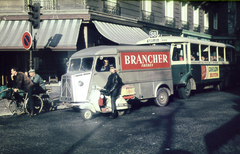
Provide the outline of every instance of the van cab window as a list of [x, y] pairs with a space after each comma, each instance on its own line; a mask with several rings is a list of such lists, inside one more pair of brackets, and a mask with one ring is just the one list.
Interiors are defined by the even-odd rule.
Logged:
[[89, 58], [85, 58], [79, 59], [81, 58], [77, 59], [71, 59], [69, 69], [70, 72], [77, 71], [87, 71], [91, 70], [93, 61], [93, 58], [91, 57]]
[[115, 66], [116, 66], [115, 63], [115, 58], [113, 57], [100, 57], [97, 59], [96, 70], [98, 72], [105, 72], [110, 70], [109, 65], [112, 64]]
[[91, 57], [89, 58], [83, 58], [82, 61], [81, 69], [79, 70], [83, 71], [87, 71], [91, 70], [93, 62], [93, 58]]
[[81, 61], [81, 59], [71, 59], [69, 69], [70, 72], [74, 71], [78, 71], [80, 67]]

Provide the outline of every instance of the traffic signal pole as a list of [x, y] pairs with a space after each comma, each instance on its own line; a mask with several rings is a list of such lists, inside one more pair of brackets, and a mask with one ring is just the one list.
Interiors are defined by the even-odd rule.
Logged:
[[[29, 64], [29, 68], [32, 69], [33, 69], [33, 62], [32, 58], [33, 60], [32, 51], [32, 45], [29, 51], [30, 53]], [[32, 37], [32, 24], [30, 21], [29, 27], [29, 31]]]
[[[43, 14], [40, 13], [40, 9], [42, 8], [40, 5], [40, 3], [34, 3], [32, 6], [32, 1], [30, 0], [29, 3], [29, 11], [31, 12], [28, 12], [29, 16], [29, 22], [30, 20], [29, 28], [29, 32], [34, 40], [33, 43], [34, 41], [34, 47], [36, 50], [36, 41], [34, 36], [33, 38], [32, 28], [37, 29], [41, 28], [40, 27], [40, 21], [41, 23], [40, 16], [41, 15]], [[29, 68], [32, 69], [33, 67], [33, 55], [32, 57], [33, 51], [33, 47], [31, 46], [30, 50], [28, 51], [30, 51]]]

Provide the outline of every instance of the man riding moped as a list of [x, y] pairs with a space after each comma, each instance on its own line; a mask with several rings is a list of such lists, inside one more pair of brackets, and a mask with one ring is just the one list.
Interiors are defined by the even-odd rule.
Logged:
[[101, 90], [101, 91], [104, 95], [111, 96], [111, 103], [112, 109], [112, 113], [110, 117], [111, 118], [115, 118], [117, 117], [116, 104], [117, 97], [119, 96], [120, 90], [123, 84], [122, 80], [118, 74], [117, 74], [115, 66], [112, 63], [110, 66], [110, 70], [111, 74], [109, 75], [108, 80], [105, 86], [104, 85], [104, 89], [107, 89], [105, 90]]

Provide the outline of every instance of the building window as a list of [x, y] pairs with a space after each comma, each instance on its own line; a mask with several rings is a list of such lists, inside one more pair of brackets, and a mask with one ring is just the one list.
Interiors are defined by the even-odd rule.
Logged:
[[182, 2], [182, 6], [181, 15], [181, 20], [187, 22], [187, 18], [188, 6], [187, 2]]
[[174, 1], [165, 1], [165, 16], [171, 18], [175, 17], [174, 16]]
[[194, 11], [194, 23], [195, 25], [199, 25], [199, 8], [195, 8]]
[[213, 17], [213, 27], [216, 31], [218, 28], [218, 13], [215, 13]]
[[152, 12], [152, 1], [142, 1], [142, 19], [143, 21], [154, 22], [154, 14]]
[[116, 15], [120, 15], [121, 13], [119, 3], [118, 5], [117, 0], [106, 0], [105, 2], [104, 0], [103, 12]]
[[204, 15], [204, 27], [208, 28], [209, 26], [209, 16], [208, 12], [205, 12]]
[[152, 7], [151, 9], [152, 1], [142, 1], [142, 10], [149, 12], [152, 12]]

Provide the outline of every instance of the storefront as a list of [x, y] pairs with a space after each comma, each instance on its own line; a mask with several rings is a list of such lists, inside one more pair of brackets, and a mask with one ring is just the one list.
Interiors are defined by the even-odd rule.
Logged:
[[[32, 29], [32, 39], [36, 40], [33, 44], [33, 53], [32, 51], [33, 67], [37, 73], [41, 75], [44, 80], [48, 81], [50, 77], [57, 77], [60, 81], [62, 73], [63, 75], [66, 71], [66, 63], [71, 55], [75, 52], [81, 49], [101, 45], [127, 45], [134, 44], [139, 41], [148, 37], [148, 34], [138, 27], [134, 27], [111, 23], [94, 20], [83, 24], [81, 19], [73, 19], [49, 20], [51, 19], [42, 21], [39, 29]], [[1, 20], [0, 23], [0, 41], [1, 72], [2, 85], [6, 83], [9, 76], [11, 67], [17, 67], [19, 71], [26, 72], [29, 70], [29, 64], [30, 54], [29, 50], [25, 50], [22, 44], [22, 36], [25, 31], [29, 31], [29, 22], [24, 20], [20, 21]]]

